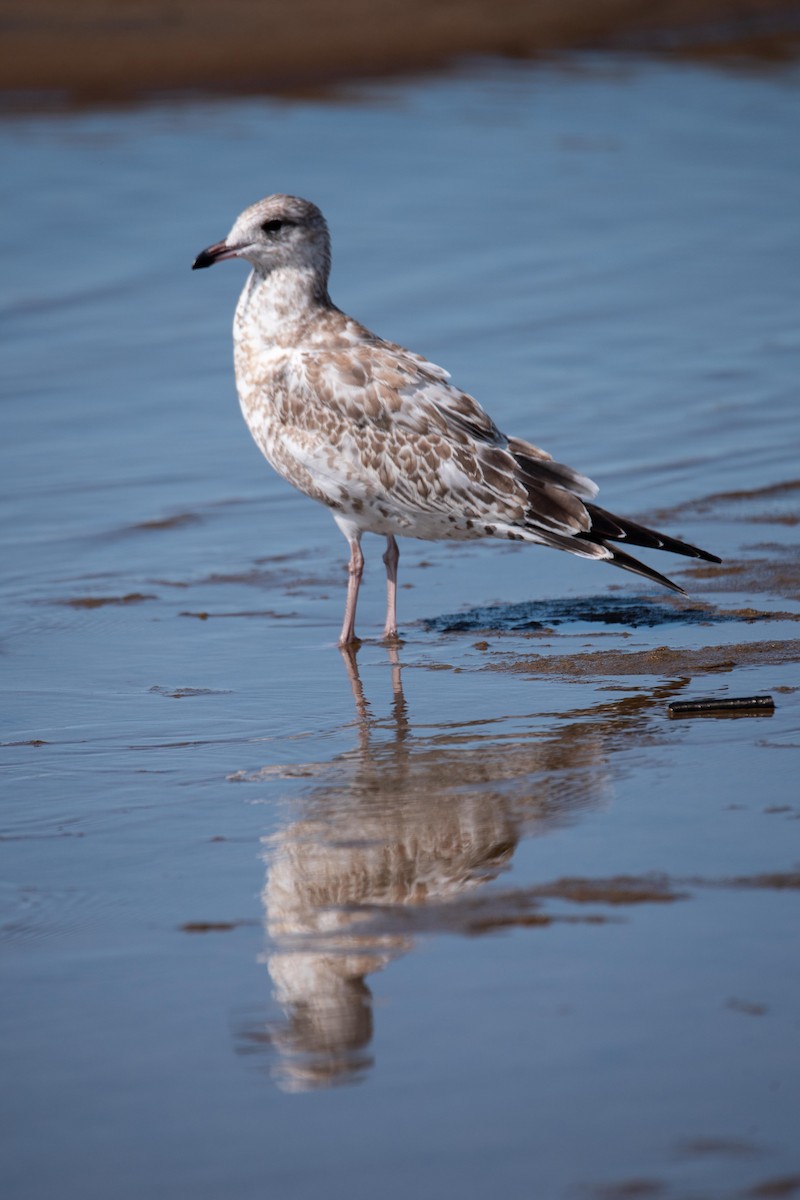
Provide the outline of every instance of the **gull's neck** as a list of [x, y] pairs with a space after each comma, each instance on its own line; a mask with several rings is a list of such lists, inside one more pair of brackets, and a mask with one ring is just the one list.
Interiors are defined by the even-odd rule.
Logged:
[[238, 302], [234, 327], [235, 340], [258, 341], [267, 346], [295, 340], [299, 328], [306, 326], [316, 315], [333, 307], [324, 281], [319, 272], [310, 267], [287, 266], [276, 268], [266, 273], [255, 267], [249, 277]]

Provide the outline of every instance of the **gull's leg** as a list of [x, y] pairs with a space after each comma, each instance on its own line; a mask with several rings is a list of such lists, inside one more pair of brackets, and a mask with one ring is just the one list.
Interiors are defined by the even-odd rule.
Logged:
[[386, 621], [383, 636], [386, 640], [396, 639], [398, 635], [396, 613], [397, 569], [399, 558], [399, 551], [394, 535], [387, 535], [387, 546], [383, 558], [386, 567], [387, 581], [387, 604]]
[[339, 647], [350, 646], [358, 641], [355, 634], [355, 621], [357, 600], [364, 567], [364, 557], [361, 550], [359, 536], [350, 536], [349, 540], [351, 552], [348, 568], [348, 585], [344, 619], [339, 641]]

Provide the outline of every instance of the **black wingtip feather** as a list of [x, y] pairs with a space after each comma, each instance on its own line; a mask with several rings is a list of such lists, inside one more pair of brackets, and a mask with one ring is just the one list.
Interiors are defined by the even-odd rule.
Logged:
[[591, 503], [585, 505], [592, 522], [591, 529], [580, 536], [592, 541], [625, 541], [633, 545], [662, 550], [715, 563], [721, 562], [720, 558], [702, 549], [643, 526], [626, 518], [621, 518]]
[[664, 575], [616, 547], [606, 547], [611, 553], [611, 558], [607, 560], [613, 564], [657, 583], [683, 596], [688, 595], [684, 589]]

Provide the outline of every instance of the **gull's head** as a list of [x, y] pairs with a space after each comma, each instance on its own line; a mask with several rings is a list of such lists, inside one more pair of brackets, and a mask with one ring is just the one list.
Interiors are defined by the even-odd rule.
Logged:
[[257, 272], [265, 275], [283, 267], [313, 272], [326, 285], [330, 266], [330, 242], [327, 226], [321, 212], [312, 202], [296, 197], [275, 193], [248, 208], [238, 217], [226, 238], [202, 251], [194, 261], [192, 269], [201, 269], [228, 258], [242, 258], [247, 260]]

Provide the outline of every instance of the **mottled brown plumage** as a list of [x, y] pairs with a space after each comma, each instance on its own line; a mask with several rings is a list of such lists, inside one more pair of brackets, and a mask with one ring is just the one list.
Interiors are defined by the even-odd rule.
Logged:
[[355, 607], [364, 562], [359, 543], [364, 531], [385, 535], [388, 590], [385, 638], [396, 637], [397, 535], [433, 540], [493, 537], [540, 543], [589, 558], [606, 560], [681, 592], [676, 584], [607, 542], [620, 540], [713, 561], [713, 555], [610, 514], [590, 503], [598, 490], [593, 482], [528, 442], [504, 436], [475, 399], [453, 386], [446, 371], [407, 349], [381, 339], [335, 307], [327, 292], [331, 245], [324, 217], [312, 203], [295, 197], [274, 194], [241, 213], [227, 238], [203, 251], [193, 263], [196, 269], [233, 256], [246, 259], [253, 268], [240, 298], [234, 320], [235, 371], [241, 407], [251, 433], [270, 464], [298, 489], [329, 508], [351, 547], [347, 604], [340, 645], [355, 642]]

